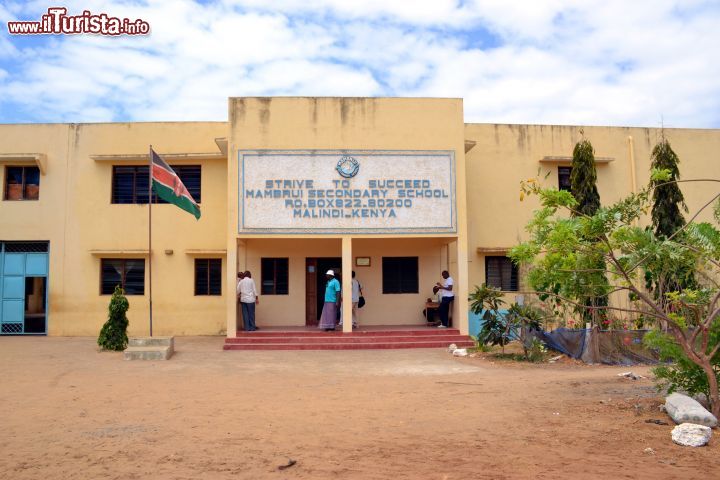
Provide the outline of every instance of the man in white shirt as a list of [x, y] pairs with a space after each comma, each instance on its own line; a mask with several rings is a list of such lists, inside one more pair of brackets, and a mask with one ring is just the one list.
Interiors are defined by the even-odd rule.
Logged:
[[245, 331], [253, 331], [258, 330], [255, 324], [255, 308], [256, 304], [259, 304], [259, 297], [257, 293], [255, 284], [250, 271], [246, 271], [243, 278], [238, 282], [237, 289], [237, 294], [240, 300], [242, 311], [244, 326]]
[[445, 328], [449, 327], [449, 313], [454, 297], [453, 286], [454, 282], [447, 271], [443, 271], [441, 274], [444, 280], [442, 283], [437, 281], [436, 285], [439, 289], [439, 292], [441, 296], [441, 302], [439, 308], [441, 323], [437, 328]]
[[362, 295], [362, 286], [357, 278], [355, 278], [355, 270], [353, 270], [352, 288], [353, 298], [352, 297], [353, 305], [353, 328], [357, 328], [358, 316], [358, 303], [360, 300], [360, 295]]

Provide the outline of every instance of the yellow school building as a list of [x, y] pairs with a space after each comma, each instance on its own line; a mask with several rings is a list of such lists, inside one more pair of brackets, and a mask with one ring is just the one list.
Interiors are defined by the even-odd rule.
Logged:
[[[153, 329], [154, 335], [236, 335], [240, 326], [235, 288], [237, 271], [251, 270], [261, 297], [255, 320], [259, 327], [311, 327], [317, 323], [323, 301], [324, 271], [338, 270], [344, 298], [351, 298], [350, 272], [355, 270], [367, 302], [360, 315], [361, 326], [425, 325], [424, 306], [445, 269], [454, 280], [453, 325], [463, 334], [469, 333], [468, 292], [484, 282], [502, 288], [511, 302], [523, 291], [523, 274], [505, 256], [508, 249], [525, 237], [525, 226], [537, 205], [535, 198], [519, 202], [519, 181], [538, 176], [548, 185], [566, 189], [573, 147], [584, 135], [595, 147], [599, 193], [606, 205], [648, 184], [652, 148], [664, 134], [681, 160], [680, 171], [683, 179], [716, 177], [720, 170], [720, 130], [464, 123], [462, 99], [418, 98], [363, 98], [252, 97], [229, 99], [228, 122], [156, 122], [85, 124], [0, 124], [0, 326], [2, 334], [97, 335], [107, 316], [108, 303], [115, 284], [123, 285], [129, 297], [129, 335], [149, 334], [149, 261], [152, 265]], [[201, 207], [200, 220], [174, 206], [152, 199], [152, 247], [148, 232], [148, 153], [150, 145], [178, 174]], [[681, 188], [692, 213], [713, 196], [711, 186], [700, 183]], [[351, 302], [342, 302], [343, 318], [351, 316]], [[344, 332], [351, 332], [351, 322], [344, 322]]]

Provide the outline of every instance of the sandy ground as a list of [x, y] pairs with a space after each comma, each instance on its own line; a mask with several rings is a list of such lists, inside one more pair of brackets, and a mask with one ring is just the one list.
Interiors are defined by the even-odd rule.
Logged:
[[[120, 353], [98, 353], [92, 338], [1, 338], [0, 343], [0, 478], [7, 479], [331, 479], [530, 479], [541, 478], [663, 479], [718, 478], [720, 470], [720, 442], [714, 438], [708, 447], [694, 449], [675, 445], [670, 440], [671, 427], [645, 423], [649, 419], [670, 420], [656, 408], [661, 400], [649, 380], [632, 381], [615, 376], [626, 368], [578, 365], [571, 363], [533, 365], [477, 358], [455, 359], [442, 350], [307, 352], [222, 352], [222, 337], [176, 338], [177, 354], [168, 362], [125, 362]], [[633, 368], [634, 372], [648, 375], [648, 368]], [[279, 471], [291, 459], [297, 463]]]

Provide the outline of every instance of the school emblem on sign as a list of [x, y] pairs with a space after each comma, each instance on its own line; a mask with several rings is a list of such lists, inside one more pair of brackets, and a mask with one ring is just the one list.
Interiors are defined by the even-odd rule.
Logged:
[[358, 172], [360, 167], [359, 162], [354, 158], [350, 156], [342, 156], [336, 165], [336, 169], [341, 176], [345, 178], [351, 178], [355, 176]]

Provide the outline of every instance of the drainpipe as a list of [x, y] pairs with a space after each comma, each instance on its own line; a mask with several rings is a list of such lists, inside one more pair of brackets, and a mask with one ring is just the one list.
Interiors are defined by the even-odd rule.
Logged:
[[630, 166], [631, 193], [637, 193], [636, 172], [634, 154], [634, 144], [632, 136], [628, 136], [628, 155]]

